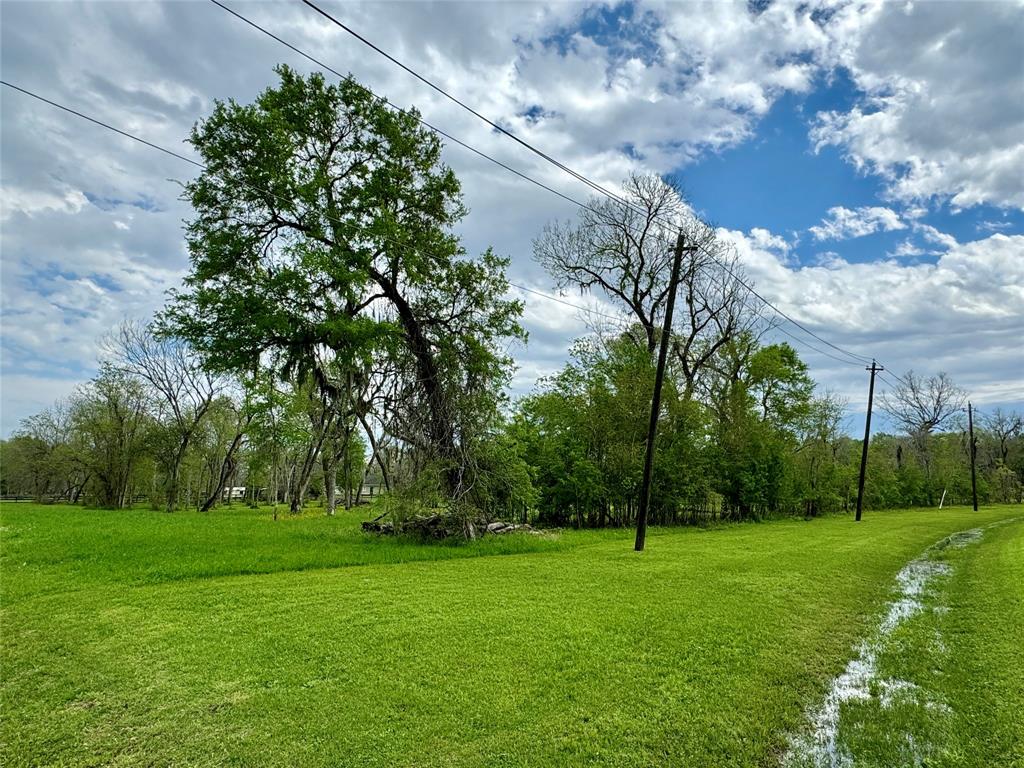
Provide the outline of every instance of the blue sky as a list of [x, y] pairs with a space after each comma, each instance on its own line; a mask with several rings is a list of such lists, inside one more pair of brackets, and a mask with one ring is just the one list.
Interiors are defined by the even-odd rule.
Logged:
[[[815, 148], [807, 135], [815, 115], [822, 111], [847, 109], [864, 95], [841, 68], [830, 77], [819, 75], [811, 92], [805, 95], [787, 94], [777, 100], [766, 117], [759, 121], [751, 140], [705, 157], [677, 171], [694, 203], [713, 221], [728, 228], [744, 230], [767, 226], [797, 242], [791, 253], [802, 263], [814, 263], [817, 255], [826, 248], [822, 242], [806, 236], [807, 231], [826, 217], [829, 208], [838, 205], [853, 209], [866, 206], [893, 205], [886, 195], [886, 183], [877, 175], [858, 171], [836, 147]], [[959, 210], [942, 201], [930, 201], [930, 207], [918, 220], [954, 237], [959, 241], [968, 241], [992, 232], [1024, 233], [1024, 215], [1021, 211], [982, 204]], [[871, 262], [894, 252], [907, 238], [922, 248], [929, 248], [922, 238], [902, 230], [880, 232], [839, 242], [829, 241], [827, 249], [852, 262]], [[921, 255], [918, 260], [936, 261], [937, 255]]]
[[[777, 100], [767, 115], [759, 121], [751, 140], [706, 157], [680, 171], [687, 190], [697, 205], [723, 226], [746, 230], [771, 223], [773, 231], [799, 233], [820, 222], [830, 206], [841, 205], [851, 208], [878, 204], [885, 187], [879, 178], [856, 172], [834, 146], [815, 151], [808, 136], [810, 122], [818, 111], [843, 108], [856, 101], [857, 89], [841, 71], [832, 80], [821, 74], [815, 79], [814, 90], [807, 94], [786, 94]], [[859, 250], [863, 242], [844, 243]]]
[[[984, 407], [1024, 405], [1024, 181], [1024, 5], [1005, 2], [883, 3], [820, 0], [803, 4], [354, 3], [328, 4], [333, 12], [488, 115], [602, 184], [614, 186], [632, 171], [676, 176], [696, 210], [716, 224], [760, 292], [815, 332], [862, 355], [877, 356], [897, 371], [947, 372]], [[7, 436], [24, 417], [63, 396], [95, 371], [103, 335], [124, 318], [148, 319], [187, 268], [180, 223], [190, 215], [173, 181], [189, 178], [190, 167], [3, 89], [0, 144], [3, 327], [0, 336], [0, 431]], [[310, 64], [208, 3], [40, 3], [5, 3], [1, 59], [5, 78], [179, 151], [192, 123], [209, 113], [213, 98], [251, 99], [273, 79], [272, 66], [282, 61], [307, 71]], [[285, 1], [237, 5], [238, 10], [402, 105], [416, 105], [433, 124], [576, 198], [588, 190], [499, 135], [302, 7]], [[551, 292], [552, 282], [531, 257], [531, 240], [548, 221], [574, 216], [572, 206], [524, 184], [454, 146], [444, 154], [462, 180], [470, 213], [460, 228], [470, 252], [490, 246], [510, 256], [513, 282]], [[515, 352], [520, 367], [512, 391], [523, 394], [563, 363], [573, 339], [590, 331], [584, 314], [532, 294], [523, 294], [530, 345]], [[819, 384], [850, 398], [853, 423], [863, 400], [865, 373], [804, 349]], [[593, 296], [571, 300], [614, 312], [616, 308]]]

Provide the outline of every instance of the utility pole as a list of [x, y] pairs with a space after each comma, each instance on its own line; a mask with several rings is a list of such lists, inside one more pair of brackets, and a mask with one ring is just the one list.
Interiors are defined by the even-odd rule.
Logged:
[[973, 505], [973, 510], [977, 513], [978, 507], [976, 480], [976, 442], [973, 429], [973, 418], [972, 405], [968, 401], [969, 442], [969, 447], [971, 474], [971, 478]]
[[862, 508], [870, 434], [870, 430], [873, 402], [873, 395], [876, 373], [885, 370], [873, 360], [871, 366], [865, 369], [871, 372], [870, 380], [868, 404], [867, 408], [864, 438], [863, 442], [859, 476], [857, 504], [855, 520], [860, 521], [862, 517]]
[[639, 552], [644, 550], [651, 490], [655, 441], [660, 410], [661, 393], [666, 365], [676, 290], [684, 251], [691, 252], [697, 249], [693, 246], [685, 246], [682, 231], [677, 236], [663, 327], [653, 393], [640, 502], [638, 511], [635, 550]]

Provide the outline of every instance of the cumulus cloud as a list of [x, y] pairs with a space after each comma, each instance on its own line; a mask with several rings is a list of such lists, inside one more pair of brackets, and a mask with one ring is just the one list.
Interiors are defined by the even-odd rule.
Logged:
[[[1024, 374], [1019, 342], [1024, 335], [1024, 235], [998, 235], [954, 246], [932, 263], [908, 264], [895, 261], [851, 262], [834, 255], [817, 265], [793, 267], [785, 263], [776, 252], [762, 248], [750, 233], [721, 229], [718, 234], [734, 243], [742, 262], [761, 293], [796, 320], [853, 353], [877, 358], [893, 370], [944, 370], [984, 402], [1024, 400]], [[851, 388], [848, 368], [805, 346], [797, 346], [806, 357], [818, 363], [816, 370], [822, 382], [855, 397], [863, 394]], [[808, 344], [832, 351], [789, 325], [782, 324]]]
[[[697, 9], [706, 22], [690, 25], [671, 4], [618, 13], [610, 34], [591, 30], [605, 10], [576, 4], [449, 4], [440, 9], [423, 5], [346, 4], [343, 16], [358, 29], [374, 30], [375, 40], [485, 113], [604, 185], [615, 185], [634, 168], [666, 171], [703, 153], [742, 142], [779, 95], [809, 88], [816, 48], [826, 39], [806, 11], [775, 7], [758, 16], [711, 4]], [[189, 214], [172, 179], [188, 179], [192, 168], [5, 89], [2, 116], [3, 235], [3, 429], [8, 432], [21, 416], [46, 404], [51, 388], [31, 388], [32, 375], [63, 378], [69, 387], [93, 370], [97, 338], [125, 316], [150, 316], [188, 267], [179, 225]], [[25, 4], [5, 6], [0, 53], [6, 78], [189, 156], [193, 153], [182, 141], [194, 121], [209, 113], [214, 97], [249, 101], [274, 78], [271, 67], [281, 60], [307, 71], [311, 64], [208, 3], [62, 4]], [[241, 12], [402, 105], [415, 104], [429, 120], [554, 188], [582, 198], [587, 192], [557, 170], [507, 140], [300, 5], [279, 2], [238, 6]], [[460, 175], [471, 214], [459, 229], [472, 253], [492, 244], [513, 257], [512, 278], [529, 287], [549, 284], [530, 258], [531, 239], [545, 220], [571, 216], [573, 206], [543, 194], [455, 145], [444, 156]], [[574, 309], [527, 295], [527, 324], [532, 336], [516, 386], [527, 387], [523, 377], [558, 367], [572, 338], [587, 331]]]
[[750, 230], [748, 236], [758, 248], [786, 252], [790, 250], [790, 245], [783, 237], [776, 235], [764, 228], [755, 227]]
[[0, 221], [6, 221], [18, 213], [30, 215], [46, 211], [57, 211], [77, 214], [88, 201], [83, 192], [66, 186], [52, 190], [25, 189], [14, 186], [6, 186], [0, 206]]
[[912, 258], [931, 254], [932, 252], [915, 244], [909, 239], [903, 241], [897, 245], [896, 249], [889, 254], [890, 255], [899, 258]]
[[922, 256], [939, 256], [958, 245], [957, 239], [953, 236], [940, 230], [935, 227], [916, 220], [911, 220], [910, 225], [911, 231], [919, 237], [918, 242], [914, 242], [911, 238], [903, 240], [890, 255], [900, 258], [912, 258]]
[[840, 206], [829, 208], [827, 218], [823, 220], [820, 225], [810, 227], [810, 231], [817, 240], [842, 240], [859, 237], [882, 231], [904, 230], [906, 226], [901, 220], [899, 214], [889, 208], [873, 206], [850, 209]]
[[908, 202], [936, 197], [963, 208], [984, 203], [1024, 208], [1024, 86], [1020, 42], [1024, 37], [1024, 7], [1018, 2], [986, 2], [898, 3], [877, 1], [871, 3], [846, 5], [837, 13], [835, 63], [846, 67], [866, 96], [849, 110], [829, 110], [818, 115], [811, 136], [817, 147], [837, 145], [857, 167], [885, 178], [891, 198]]
[[949, 249], [955, 247], [958, 243], [955, 237], [946, 233], [942, 232], [933, 226], [914, 221], [913, 228], [914, 231], [921, 234], [926, 241], [945, 249]]
[[[880, 173], [899, 200], [947, 194], [963, 207], [977, 200], [1007, 204], [1022, 193], [1013, 176], [1023, 100], [1005, 97], [1007, 72], [1020, 74], [1013, 42], [1020, 7], [1006, 3], [967, 11], [952, 4], [823, 3], [774, 3], [754, 11], [724, 3], [593, 6], [565, 3], [476, 3], [416, 4], [350, 3], [334, 8], [357, 29], [372, 30], [376, 42], [519, 135], [602, 184], [613, 187], [632, 170], [674, 172], [695, 159], [745, 142], [781, 97], [809, 92], [819, 77], [844, 66], [867, 96], [850, 109], [825, 113], [816, 121], [813, 139], [819, 146], [835, 145], [867, 172]], [[191, 175], [189, 166], [4, 89], [0, 161], [3, 184], [3, 432], [46, 402], [61, 381], [69, 388], [92, 370], [96, 338], [125, 316], [149, 317], [187, 268], [180, 223], [190, 214], [173, 182]], [[0, 52], [5, 78], [190, 156], [183, 139], [218, 97], [249, 101], [274, 78], [271, 67], [281, 61], [307, 72], [311, 64], [208, 3], [12, 3], [5, 5]], [[429, 121], [560, 191], [582, 199], [589, 190], [494, 131], [297, 3], [238, 4], [239, 11], [402, 105], [416, 105]], [[573, 215], [573, 205], [539, 191], [456, 146], [447, 146], [444, 159], [458, 172], [471, 213], [459, 229], [471, 253], [492, 245], [512, 258], [511, 279], [542, 290], [549, 282], [530, 258], [531, 239], [547, 220]], [[530, 347], [519, 354], [518, 392], [559, 365], [572, 338], [587, 331], [576, 310], [526, 294]], [[745, 234], [744, 241], [789, 286], [795, 242], [772, 232], [771, 220]], [[833, 257], [805, 290], [830, 296], [842, 264]], [[912, 233], [931, 250], [963, 249], [915, 226]]]
[[997, 232], [1009, 229], [1012, 227], [1011, 222], [1005, 221], [1001, 221], [983, 220], [976, 225], [977, 231]]

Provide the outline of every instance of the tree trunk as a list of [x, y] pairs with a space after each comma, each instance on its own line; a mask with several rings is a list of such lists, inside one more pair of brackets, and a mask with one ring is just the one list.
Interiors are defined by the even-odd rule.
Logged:
[[462, 468], [455, 443], [453, 425], [447, 412], [446, 397], [430, 342], [408, 302], [398, 289], [397, 285], [385, 275], [371, 268], [370, 273], [395, 308], [416, 364], [419, 382], [426, 397], [429, 413], [428, 437], [438, 454], [438, 458], [445, 464], [444, 479], [447, 493], [450, 498], [458, 497], [462, 482]]
[[253, 416], [249, 415], [241, 422], [222, 462], [218, 480], [214, 485], [212, 492], [200, 509], [201, 513], [209, 511], [221, 495], [228, 479], [235, 469], [235, 455], [242, 442], [246, 430]]
[[170, 468], [166, 489], [166, 512], [174, 512], [177, 505], [180, 476], [180, 469], [190, 442], [191, 431], [182, 437], [182, 439], [172, 459], [172, 464]]
[[291, 479], [290, 500], [289, 510], [293, 514], [298, 514], [301, 510], [311, 476], [319, 457], [323, 438], [322, 432], [321, 437], [310, 444], [307, 448], [302, 463], [293, 474]]
[[353, 506], [351, 475], [352, 474], [351, 461], [349, 453], [349, 444], [353, 430], [346, 430], [343, 459], [344, 465], [344, 470], [343, 474], [345, 487], [344, 491], [345, 503], [344, 501], [345, 509], [348, 510]]
[[275, 452], [272, 465], [271, 476], [272, 474], [271, 482], [273, 493], [273, 498], [272, 503], [274, 511], [274, 518], [276, 521], [277, 515], [278, 493], [278, 457]]
[[325, 483], [326, 513], [329, 516], [334, 516], [336, 507], [336, 488], [337, 462], [324, 455], [322, 462]]
[[80, 485], [77, 486], [74, 490], [72, 501], [72, 503], [77, 504], [83, 491], [87, 484], [91, 476], [90, 474], [86, 474]]
[[296, 468], [295, 463], [289, 459], [288, 463], [286, 479], [284, 481], [282, 500], [282, 504], [288, 505], [290, 508], [290, 503], [292, 487], [292, 483]]
[[357, 417], [364, 429], [371, 447], [372, 453], [369, 461], [363, 475], [364, 481], [375, 458], [381, 471], [382, 481], [385, 490], [390, 490], [390, 483], [388, 470], [383, 457], [381, 447], [369, 426], [362, 413], [357, 412]]

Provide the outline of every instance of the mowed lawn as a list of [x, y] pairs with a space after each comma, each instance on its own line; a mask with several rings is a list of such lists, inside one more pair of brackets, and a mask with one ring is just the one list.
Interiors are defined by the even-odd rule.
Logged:
[[866, 513], [859, 525], [845, 517], [688, 529], [653, 529], [644, 554], [633, 553], [631, 531], [565, 532], [551, 538], [517, 536], [461, 545], [384, 541], [359, 532], [359, 514], [272, 519], [266, 509], [167, 514], [140, 510], [114, 512], [8, 503], [0, 509], [1, 690], [0, 761], [3, 765], [244, 766], [543, 766], [588, 765], [770, 766], [786, 751], [787, 734], [806, 727], [806, 716], [850, 658], [852, 646], [876, 625], [903, 564], [949, 533], [1017, 516], [962, 554], [953, 582], [948, 690], [962, 740], [959, 765], [1009, 765], [1023, 738], [1013, 712], [1024, 712], [1024, 509], [1011, 507]]

